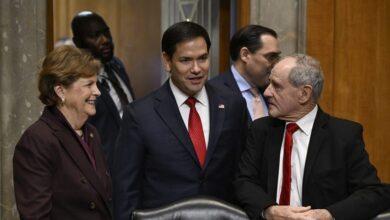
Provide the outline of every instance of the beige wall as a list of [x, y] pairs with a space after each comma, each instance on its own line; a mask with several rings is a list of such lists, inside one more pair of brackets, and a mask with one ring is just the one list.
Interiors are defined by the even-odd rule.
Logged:
[[124, 63], [133, 86], [137, 98], [141, 97], [160, 86], [161, 76], [160, 45], [160, 19], [160, 1], [150, 0], [144, 0], [140, 1], [132, 0], [69, 0], [65, 1], [53, 1], [53, 7], [54, 27], [53, 29], [54, 41], [62, 37], [72, 37], [70, 23], [74, 15], [83, 10], [91, 10], [101, 15], [110, 27], [115, 45], [115, 55], [119, 57]]

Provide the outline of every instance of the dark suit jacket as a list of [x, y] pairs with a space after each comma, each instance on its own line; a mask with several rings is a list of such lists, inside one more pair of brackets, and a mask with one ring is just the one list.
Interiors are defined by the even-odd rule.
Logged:
[[[231, 70], [231, 68], [229, 68], [229, 70], [209, 80], [209, 84], [214, 86], [218, 88], [223, 90], [227, 90], [233, 92], [234, 94], [242, 96], [242, 94], [235, 79], [233, 74]], [[248, 124], [249, 126], [252, 121], [250, 114], [249, 113], [247, 114], [248, 118]], [[266, 100], [262, 93], [264, 92], [262, 90], [260, 94], [263, 96], [264, 100]]]
[[[97, 129], [100, 135], [102, 142], [103, 149], [106, 156], [108, 162], [110, 167], [112, 165], [112, 161], [114, 150], [115, 142], [120, 128], [121, 118], [112, 98], [111, 97], [108, 90], [99, 82], [96, 83], [102, 95], [98, 97], [96, 103], [96, 114], [90, 118], [89, 122], [94, 125]], [[131, 94], [134, 100], [135, 97], [128, 77], [123, 64], [118, 58], [114, 57], [112, 61], [110, 61], [114, 70], [126, 85]]]
[[66, 220], [73, 219], [86, 220], [84, 219], [105, 220], [112, 219], [111, 182], [108, 170], [100, 143], [100, 139], [95, 128], [87, 124], [90, 138], [94, 152], [97, 170], [95, 171], [88, 158], [78, 138], [68, 125], [62, 122], [52, 108], [46, 107], [40, 119], [28, 128], [24, 133], [16, 146], [13, 161], [15, 194], [17, 207], [22, 220], [37, 219], [41, 220], [45, 219]]
[[113, 175], [114, 185], [115, 217], [119, 220], [129, 219], [130, 212], [135, 209], [158, 207], [180, 199], [196, 195], [205, 195], [217, 197], [224, 200], [233, 201], [233, 187], [232, 182], [245, 139], [244, 134], [246, 130], [246, 117], [245, 103], [242, 97], [232, 97], [216, 90], [214, 87], [206, 85], [210, 108], [210, 129], [209, 140], [204, 168], [201, 169], [187, 130], [181, 116], [173, 94], [167, 81], [161, 88], [144, 98], [136, 101], [129, 105], [124, 114], [122, 126], [117, 142]]
[[[302, 194], [302, 206], [310, 206], [314, 209], [325, 208], [338, 220], [343, 219], [370, 219], [390, 205], [388, 190], [380, 182], [376, 174], [376, 169], [369, 161], [367, 153], [364, 148], [364, 144], [362, 136], [362, 127], [358, 123], [332, 117], [319, 109], [313, 127], [305, 164]], [[242, 155], [238, 175], [235, 181], [237, 197], [251, 219], [259, 219], [263, 209], [276, 203], [276, 196], [280, 153], [284, 130], [285, 122], [270, 117], [266, 117], [255, 121], [249, 131], [246, 148]]]

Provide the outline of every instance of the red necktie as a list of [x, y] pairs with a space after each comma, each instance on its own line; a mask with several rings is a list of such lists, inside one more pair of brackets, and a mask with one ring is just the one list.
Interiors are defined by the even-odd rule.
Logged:
[[198, 113], [195, 107], [197, 101], [194, 97], [190, 97], [184, 102], [190, 107], [190, 111], [188, 124], [188, 128], [191, 140], [193, 144], [200, 164], [203, 169], [206, 153], [206, 145], [203, 130], [201, 121]]
[[287, 127], [285, 135], [284, 148], [283, 167], [283, 171], [282, 190], [280, 195], [279, 204], [280, 205], [290, 205], [291, 180], [291, 155], [293, 143], [292, 134], [300, 127], [295, 123], [291, 123], [287, 125]]

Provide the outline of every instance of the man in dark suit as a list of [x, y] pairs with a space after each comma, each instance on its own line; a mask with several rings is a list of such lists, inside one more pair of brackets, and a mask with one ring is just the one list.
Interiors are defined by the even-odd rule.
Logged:
[[110, 167], [112, 166], [113, 155], [116, 138], [120, 128], [120, 124], [124, 106], [131, 102], [135, 97], [127, 74], [123, 64], [118, 58], [114, 56], [114, 46], [110, 30], [103, 18], [94, 12], [84, 11], [77, 14], [72, 21], [73, 41], [78, 48], [83, 48], [89, 50], [96, 58], [100, 59], [104, 67], [98, 76], [98, 80], [97, 84], [101, 94], [96, 103], [96, 115], [90, 119], [90, 123], [94, 125], [98, 130], [101, 137], [104, 151]]
[[230, 42], [230, 56], [232, 60], [232, 64], [229, 70], [210, 80], [210, 84], [211, 84], [220, 88], [229, 90], [244, 97], [247, 103], [248, 114], [250, 122], [258, 118], [263, 117], [268, 115], [268, 111], [266, 103], [262, 93], [268, 84], [269, 74], [273, 64], [278, 59], [281, 52], [280, 51], [277, 40], [277, 33], [272, 29], [258, 25], [248, 25], [237, 31], [233, 36]]
[[210, 41], [207, 31], [200, 25], [190, 22], [181, 22], [173, 25], [166, 30], [162, 38], [162, 57], [166, 71], [170, 73], [170, 78], [159, 89], [145, 97], [134, 102], [125, 109], [121, 130], [117, 141], [113, 176], [114, 184], [114, 212], [117, 219], [122, 220], [128, 219], [132, 210], [157, 207], [185, 198], [198, 195], [204, 195], [213, 196], [228, 201], [234, 201], [233, 178], [244, 143], [247, 116], [244, 98], [222, 92], [212, 86], [205, 84], [208, 78]]
[[292, 55], [283, 59], [275, 65], [270, 76], [270, 83], [264, 94], [268, 101], [270, 117], [266, 117], [254, 122], [248, 135], [246, 146], [239, 165], [239, 170], [235, 183], [236, 192], [239, 200], [251, 219], [258, 219], [262, 217], [268, 219], [369, 219], [389, 207], [390, 201], [388, 188], [381, 184], [374, 167], [369, 161], [367, 153], [364, 148], [362, 133], [363, 129], [360, 124], [350, 121], [333, 117], [322, 111], [317, 105], [323, 86], [323, 75], [318, 62], [314, 59], [306, 55]]

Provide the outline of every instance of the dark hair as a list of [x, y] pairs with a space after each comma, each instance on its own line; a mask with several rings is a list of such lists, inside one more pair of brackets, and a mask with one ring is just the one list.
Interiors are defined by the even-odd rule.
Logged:
[[233, 36], [230, 42], [230, 55], [232, 60], [235, 61], [238, 59], [240, 52], [241, 48], [246, 46], [251, 53], [255, 53], [258, 49], [262, 48], [262, 42], [259, 38], [263, 35], [270, 35], [276, 38], [277, 38], [277, 33], [273, 30], [269, 28], [263, 26], [257, 25], [248, 25], [238, 30]]
[[94, 12], [90, 11], [81, 11], [83, 12], [79, 12], [72, 20], [71, 25], [72, 32], [75, 39], [76, 38], [77, 39], [82, 37], [82, 33], [86, 30], [84, 30], [86, 26], [87, 26], [92, 22], [97, 22], [105, 24], [107, 26], [106, 22], [105, 21], [101, 16]]
[[54, 87], [57, 85], [63, 85], [64, 87], [68, 87], [77, 80], [82, 77], [90, 77], [97, 74], [101, 67], [100, 61], [92, 56], [88, 51], [80, 49], [70, 45], [64, 45], [56, 48], [47, 55], [43, 60], [41, 69], [39, 73], [38, 83], [39, 93], [40, 91], [39, 98], [44, 105], [51, 106], [61, 103], [60, 99], [54, 91]]
[[191, 40], [197, 37], [203, 37], [206, 42], [208, 51], [212, 43], [211, 42], [209, 36], [205, 28], [198, 24], [191, 22], [183, 21], [185, 22], [179, 22], [171, 26], [164, 32], [161, 43], [162, 51], [166, 53], [169, 57], [172, 57], [174, 52], [175, 52], [176, 46], [179, 43], [186, 41]]

